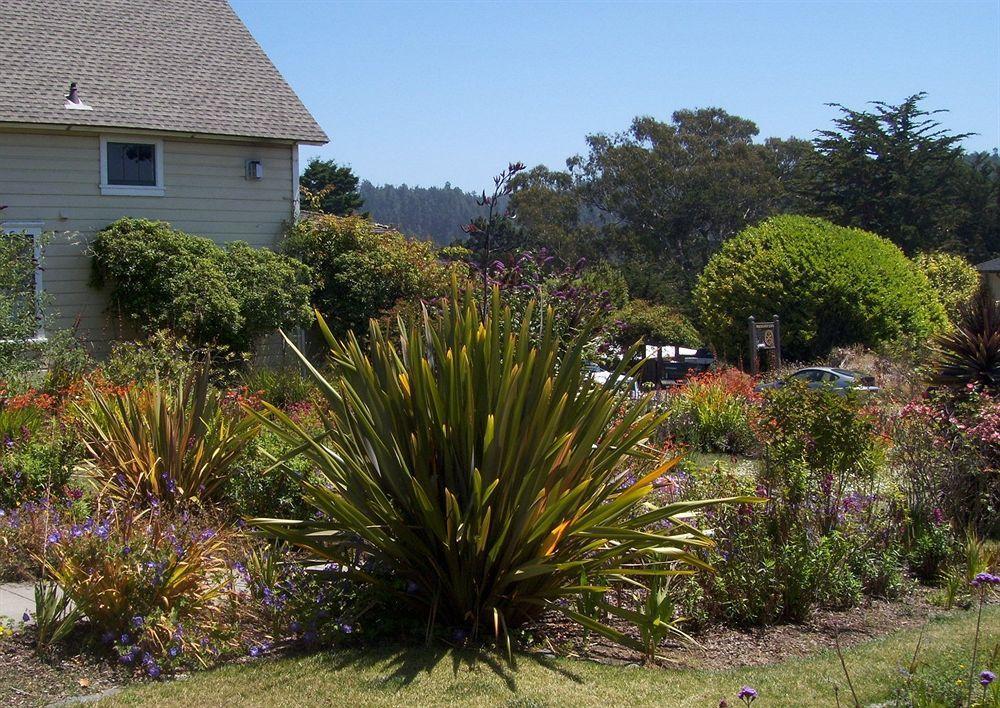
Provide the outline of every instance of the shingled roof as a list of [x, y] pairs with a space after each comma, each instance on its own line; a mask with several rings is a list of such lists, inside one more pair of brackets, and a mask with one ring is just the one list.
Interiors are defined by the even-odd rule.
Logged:
[[[1, 0], [0, 5], [0, 122], [146, 129], [207, 135], [278, 139], [317, 143], [329, 141], [325, 134], [225, 0]], [[63, 106], [71, 82], [78, 83], [80, 98], [93, 110], [68, 110]]]

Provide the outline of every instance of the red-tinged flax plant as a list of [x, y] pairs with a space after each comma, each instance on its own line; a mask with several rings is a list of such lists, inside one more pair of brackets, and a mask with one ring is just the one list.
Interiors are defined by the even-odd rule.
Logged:
[[645, 443], [662, 419], [645, 401], [633, 401], [614, 384], [628, 373], [621, 367], [606, 385], [597, 385], [584, 371], [584, 354], [590, 331], [586, 326], [566, 343], [553, 334], [553, 312], [543, 312], [540, 334], [529, 335], [528, 326], [538, 315], [532, 302], [517, 327], [494, 287], [482, 314], [471, 292], [460, 294], [453, 282], [452, 295], [440, 315], [411, 327], [401, 322], [398, 343], [372, 321], [365, 346], [352, 335], [340, 342], [327, 333], [333, 374], [329, 379], [302, 357], [329, 406], [322, 433], [314, 436], [274, 406], [260, 420], [312, 462], [321, 480], [302, 480], [305, 496], [318, 514], [311, 520], [256, 519], [255, 524], [344, 567], [349, 575], [366, 584], [409, 588], [400, 598], [426, 615], [429, 627], [439, 624], [469, 631], [474, 636], [493, 635], [510, 652], [510, 630], [553, 608], [592, 630], [644, 652], [648, 647], [574, 608], [583, 594], [604, 594], [611, 585], [643, 577], [687, 574], [706, 567], [694, 552], [713, 541], [691, 524], [691, 512], [728, 500], [687, 501], [658, 506], [652, 490], [679, 460], [664, 459]]
[[188, 379], [171, 387], [158, 383], [145, 387], [132, 387], [111, 395], [88, 383], [89, 404], [74, 405], [84, 432], [84, 439], [89, 455], [87, 468], [104, 492], [118, 498], [141, 501], [150, 498], [169, 503], [189, 500], [210, 501], [217, 495], [236, 461], [260, 429], [255, 420], [227, 401], [209, 382], [209, 369], [206, 363]]

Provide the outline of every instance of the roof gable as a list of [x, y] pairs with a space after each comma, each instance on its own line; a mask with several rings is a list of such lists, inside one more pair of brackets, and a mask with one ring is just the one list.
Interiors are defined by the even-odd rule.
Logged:
[[[0, 122], [148, 129], [211, 135], [278, 139], [324, 143], [328, 138], [225, 0], [2, 0], [0, 12]], [[78, 82], [80, 98], [93, 110], [67, 110], [63, 105], [71, 82]]]
[[982, 263], [975, 266], [977, 270], [984, 272], [1000, 272], [1000, 258], [995, 258]]

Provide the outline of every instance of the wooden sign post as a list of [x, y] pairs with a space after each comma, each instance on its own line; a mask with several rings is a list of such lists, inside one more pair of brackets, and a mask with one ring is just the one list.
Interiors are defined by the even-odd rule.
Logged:
[[775, 314], [772, 321], [765, 321], [757, 322], [753, 316], [748, 317], [750, 367], [752, 375], [760, 372], [759, 359], [761, 352], [770, 352], [773, 366], [776, 369], [781, 367], [780, 325], [779, 317]]

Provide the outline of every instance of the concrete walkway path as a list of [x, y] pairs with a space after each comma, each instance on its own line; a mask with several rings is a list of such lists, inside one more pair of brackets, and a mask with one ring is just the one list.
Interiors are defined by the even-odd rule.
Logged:
[[34, 583], [0, 583], [0, 621], [8, 618], [20, 623], [25, 612], [33, 613], [35, 609], [34, 592]]

